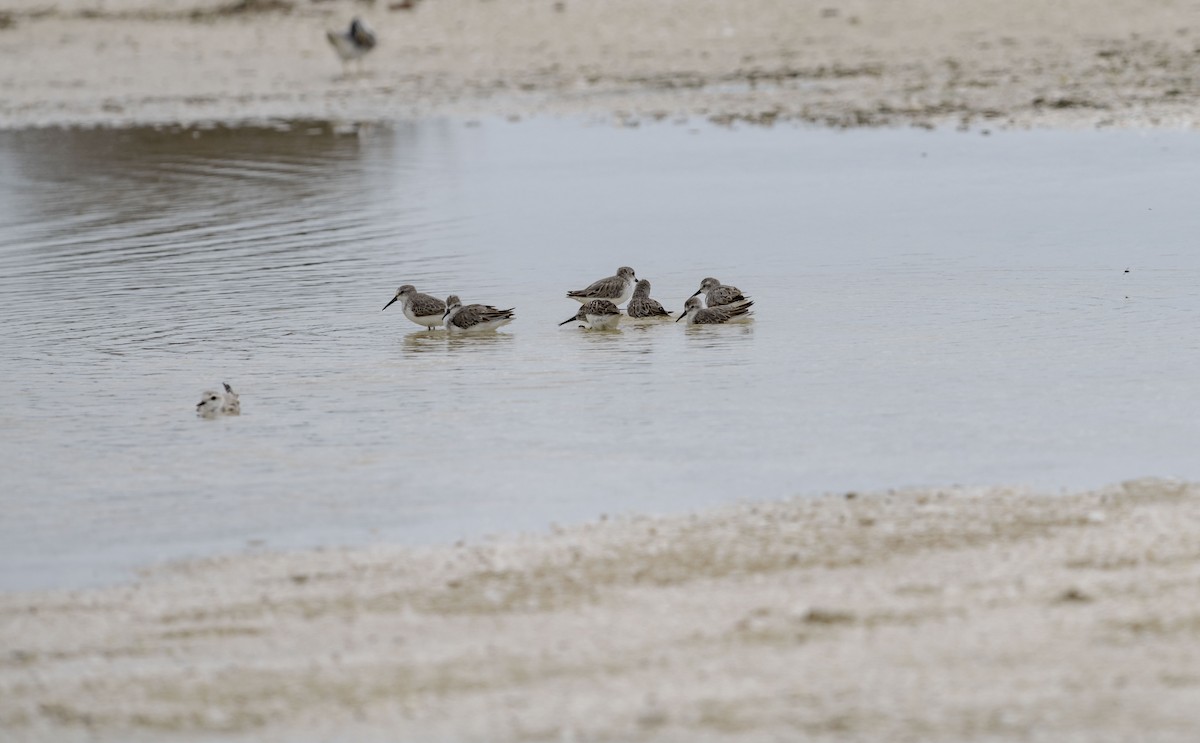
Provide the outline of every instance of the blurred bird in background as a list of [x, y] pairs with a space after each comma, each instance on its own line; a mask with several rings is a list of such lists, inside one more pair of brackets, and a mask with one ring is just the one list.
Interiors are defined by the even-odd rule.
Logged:
[[347, 62], [358, 61], [361, 73], [361, 58], [376, 47], [377, 41], [376, 36], [360, 18], [354, 18], [346, 31], [327, 31], [327, 38], [342, 61], [344, 73]]

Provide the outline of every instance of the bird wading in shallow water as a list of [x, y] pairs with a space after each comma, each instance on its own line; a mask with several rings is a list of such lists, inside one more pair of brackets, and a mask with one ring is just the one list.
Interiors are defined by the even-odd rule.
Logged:
[[197, 416], [204, 418], [214, 418], [224, 415], [240, 415], [240, 403], [239, 398], [228, 383], [223, 383], [223, 391], [219, 392], [211, 391], [205, 391], [200, 402], [196, 406]]
[[752, 300], [745, 300], [732, 304], [708, 308], [703, 307], [700, 299], [694, 296], [686, 301], [683, 314], [675, 322], [686, 319], [688, 325], [711, 325], [748, 320], [751, 316], [750, 309], [753, 305]]
[[575, 321], [585, 323], [579, 327], [587, 329], [600, 330], [612, 330], [617, 328], [621, 317], [620, 311], [613, 302], [603, 299], [592, 300], [581, 306], [575, 316], [559, 323], [560, 326]]
[[651, 287], [650, 282], [644, 279], [637, 282], [632, 297], [627, 305], [626, 312], [630, 318], [643, 318], [670, 317], [670, 313], [660, 303], [649, 296]]
[[585, 289], [567, 292], [567, 297], [576, 300], [582, 304], [595, 299], [605, 299], [617, 305], [624, 303], [631, 297], [636, 281], [635, 269], [625, 266], [618, 269], [616, 275], [595, 281]]
[[383, 311], [396, 302], [400, 300], [403, 314], [412, 322], [425, 327], [430, 331], [443, 324], [446, 308], [446, 304], [441, 300], [429, 295], [419, 293], [413, 285], [406, 284], [399, 287], [393, 299], [384, 306]]
[[448, 331], [453, 334], [493, 331], [511, 322], [514, 316], [514, 308], [502, 310], [490, 305], [472, 304], [464, 306], [457, 295], [450, 295], [446, 301], [446, 312], [444, 322]]
[[703, 294], [706, 307], [715, 307], [737, 303], [747, 299], [737, 287], [722, 285], [718, 279], [710, 277], [702, 280], [700, 287], [692, 296]]
[[351, 22], [347, 31], [327, 31], [326, 35], [329, 42], [334, 48], [343, 64], [343, 74], [347, 64], [352, 61], [357, 61], [361, 72], [361, 58], [377, 46], [377, 39], [374, 33], [368, 29], [364, 22], [356, 17]]

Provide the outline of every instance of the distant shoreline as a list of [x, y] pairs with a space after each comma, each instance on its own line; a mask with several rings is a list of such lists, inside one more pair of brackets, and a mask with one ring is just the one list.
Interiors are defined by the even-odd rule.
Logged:
[[1041, 495], [1009, 489], [922, 490], [745, 504], [678, 518], [631, 517], [557, 530], [553, 534], [443, 547], [338, 549], [211, 559], [158, 568], [138, 584], [91, 590], [0, 594], [0, 727], [12, 741], [173, 739], [249, 736], [259, 740], [558, 740], [773, 740], [802, 733], [806, 740], [1191, 740], [1197, 718], [1195, 575], [1200, 568], [1200, 486], [1145, 479], [1080, 494]]
[[[627, 124], [700, 118], [723, 124], [799, 121], [834, 127], [894, 126], [1195, 128], [1200, 120], [1200, 88], [1195, 85], [1195, 53], [1200, 35], [1189, 8], [1122, 0], [1045, 3], [990, 0], [968, 3], [783, 0], [616, 0], [594, 3], [577, 0], [421, 0], [413, 10], [388, 10], [395, 4], [253, 0], [242, 2], [148, 0], [16, 0], [0, 16], [0, 128], [259, 121], [302, 119], [373, 123], [442, 115], [507, 117], [580, 115]], [[366, 58], [364, 75], [345, 77], [323, 31], [344, 25], [353, 14], [363, 16], [379, 34], [380, 46]]]

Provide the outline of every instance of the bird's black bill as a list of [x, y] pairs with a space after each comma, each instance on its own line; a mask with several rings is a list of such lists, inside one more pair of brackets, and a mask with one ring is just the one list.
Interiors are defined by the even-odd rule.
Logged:
[[676, 318], [675, 322], [678, 322], [683, 319], [687, 316], [686, 311], [685, 311], [677, 318]]
[[694, 297], [698, 295], [702, 292], [702, 289], [698, 289], [697, 292], [690, 296]]
[[569, 318], [558, 324], [560, 326], [564, 325], [573, 321], [577, 318], [573, 316], [573, 317]]
[[385, 310], [393, 303], [398, 300], [398, 296], [396, 297], [395, 297], [384, 306], [383, 310]]

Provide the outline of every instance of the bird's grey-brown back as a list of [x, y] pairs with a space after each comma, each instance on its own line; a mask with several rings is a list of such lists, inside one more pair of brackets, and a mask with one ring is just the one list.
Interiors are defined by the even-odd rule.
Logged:
[[354, 42], [356, 46], [365, 51], [369, 51], [375, 47], [377, 43], [377, 39], [374, 33], [358, 18], [354, 18], [351, 23], [349, 30], [349, 36]]
[[469, 328], [487, 322], [502, 319], [510, 319], [514, 316], [512, 309], [501, 310], [493, 306], [473, 304], [460, 307], [451, 320], [458, 328]]
[[627, 306], [626, 311], [630, 318], [670, 317], [670, 313], [658, 301], [653, 299], [649, 296], [651, 287], [649, 280], [643, 279], [637, 282], [633, 294]]
[[620, 311], [616, 304], [609, 300], [601, 299], [596, 299], [589, 302], [582, 306], [586, 314], [607, 315], [612, 315], [619, 314]]
[[445, 313], [446, 306], [443, 301], [433, 296], [414, 292], [409, 299], [408, 303], [411, 308], [414, 315], [421, 316], [441, 315]]
[[716, 307], [740, 302], [747, 299], [737, 287], [729, 285], [724, 285], [717, 279], [710, 276], [702, 280], [700, 287], [692, 296], [694, 297], [703, 294], [706, 307]]
[[636, 276], [634, 269], [627, 266], [621, 266], [617, 271], [615, 275], [598, 280], [581, 290], [570, 291], [566, 294], [570, 298], [583, 303], [593, 299], [606, 299], [619, 305], [629, 299], [633, 292]]

